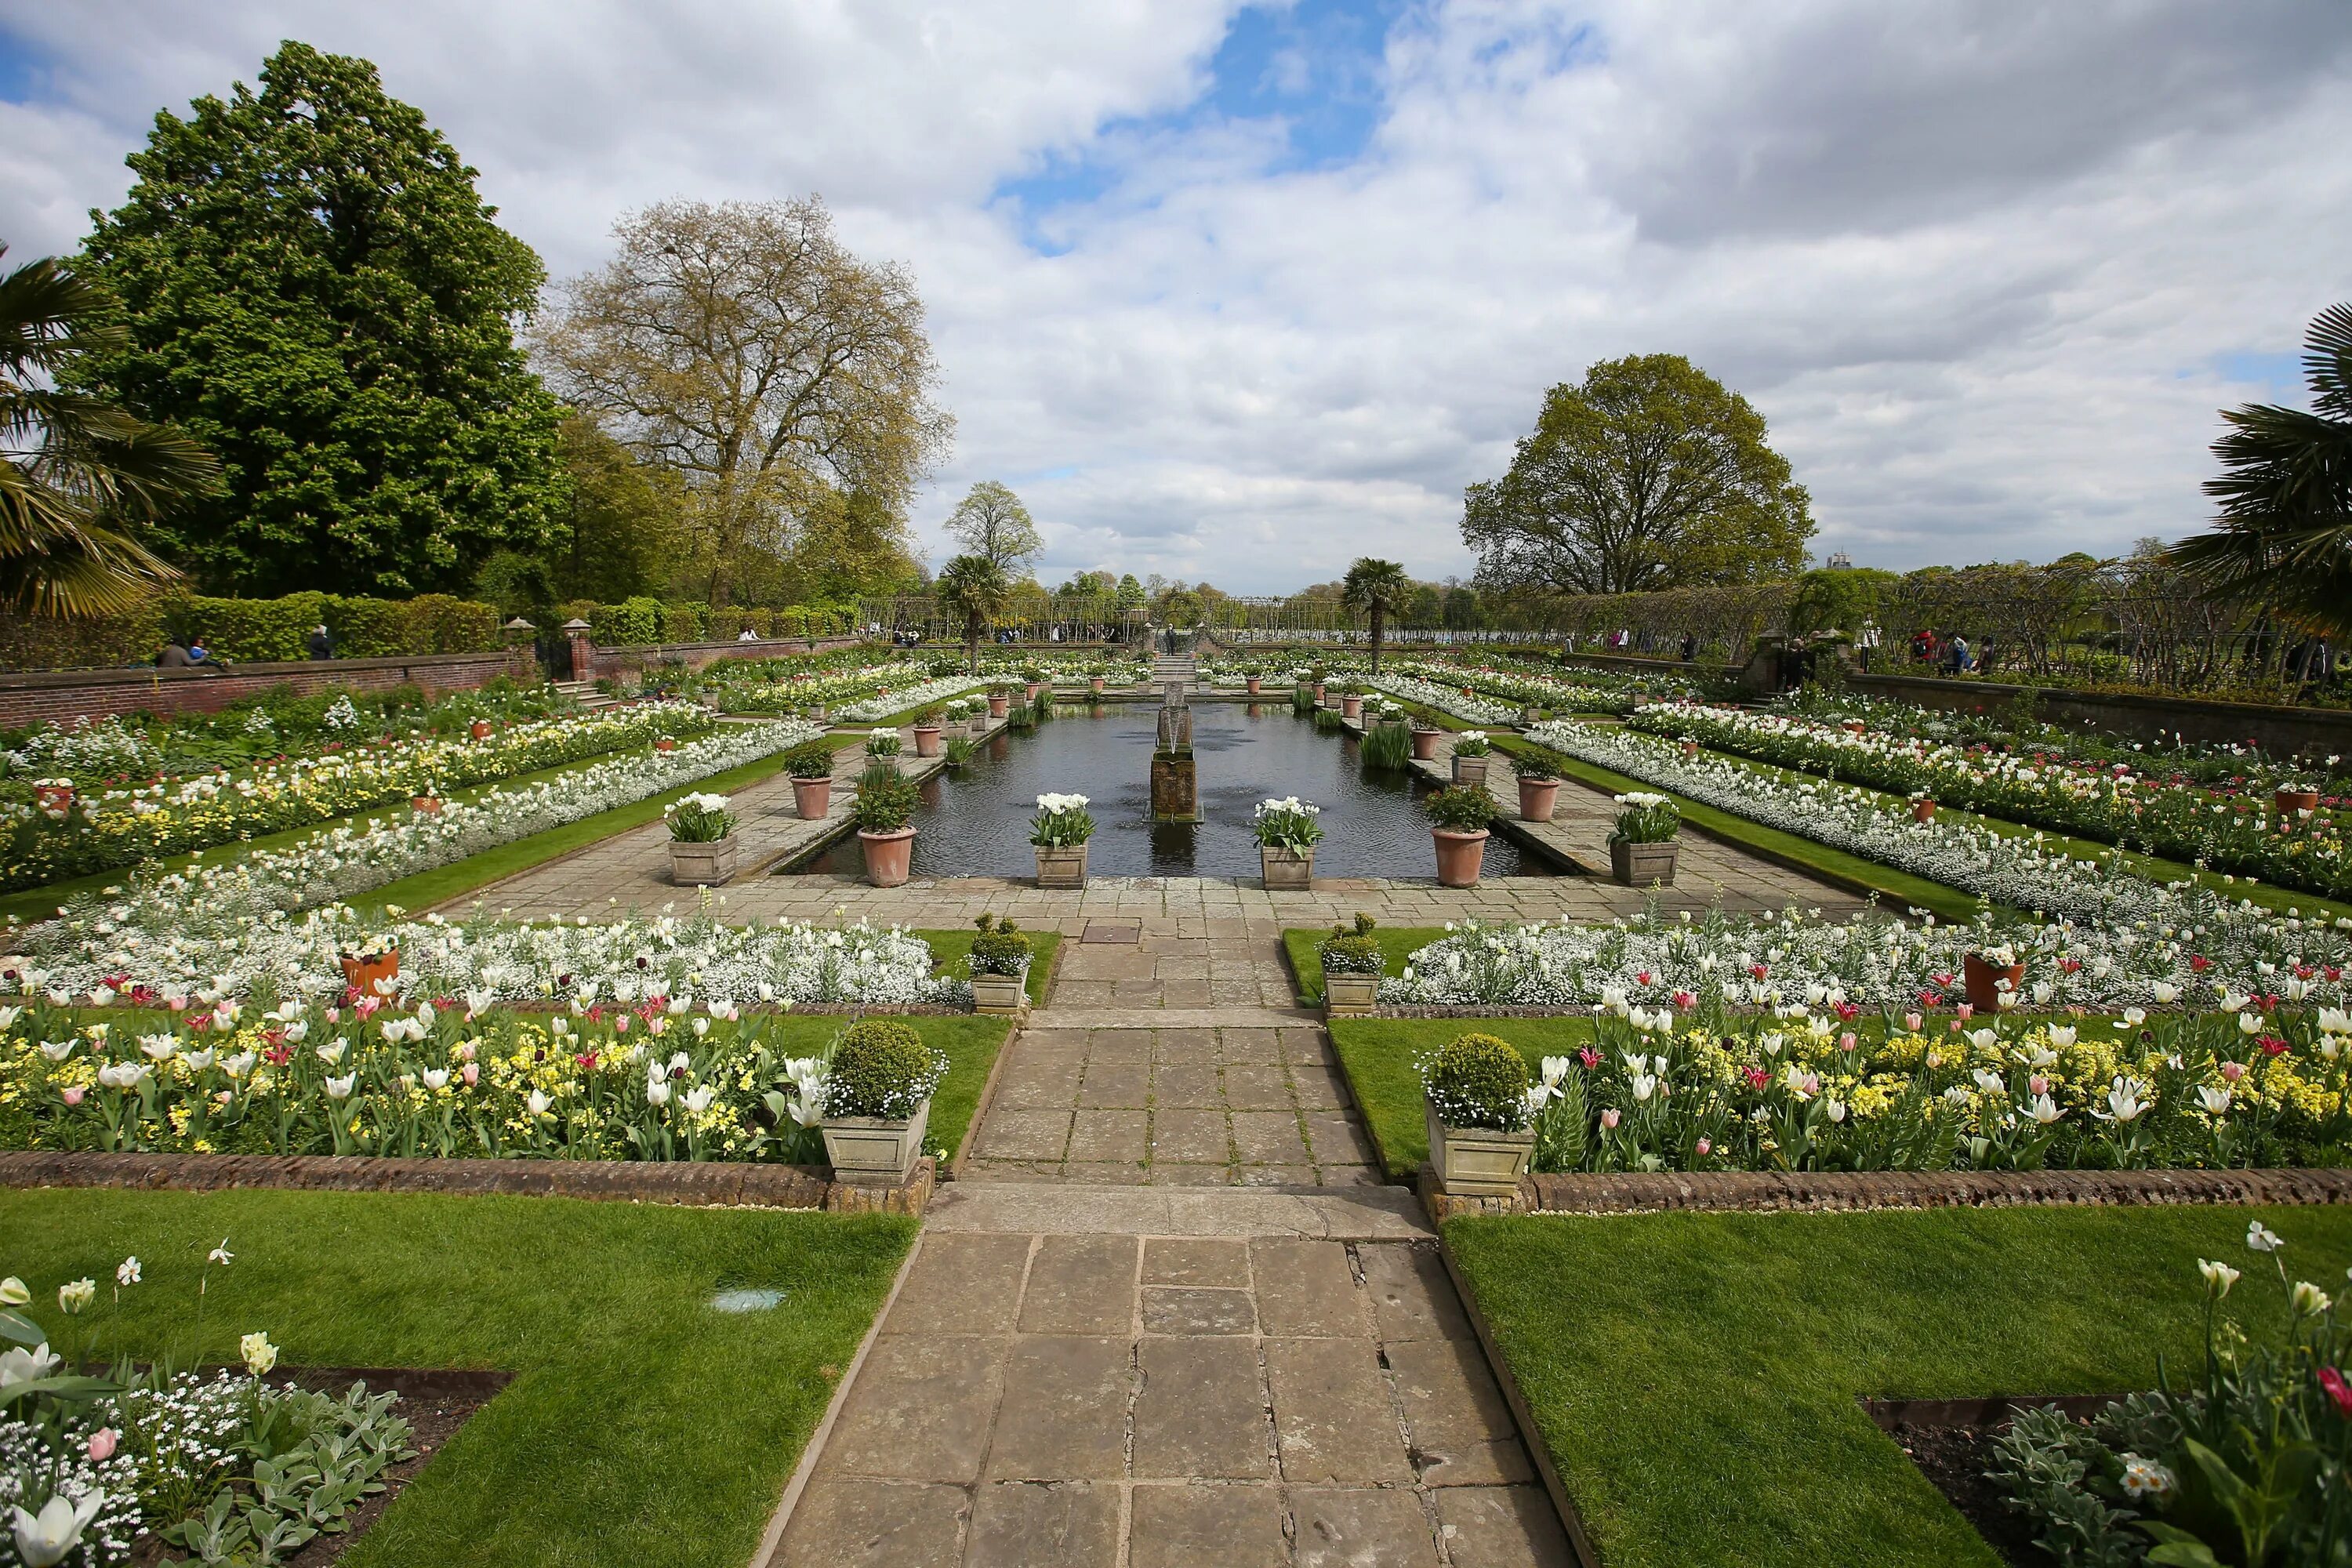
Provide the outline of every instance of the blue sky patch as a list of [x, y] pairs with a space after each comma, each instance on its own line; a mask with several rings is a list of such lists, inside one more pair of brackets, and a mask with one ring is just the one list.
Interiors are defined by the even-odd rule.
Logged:
[[2303, 406], [2307, 390], [2300, 351], [2267, 352], [2239, 350], [2215, 353], [2210, 362], [2212, 368], [2228, 381], [2262, 388], [2261, 400]]
[[16, 34], [0, 26], [0, 100], [25, 104], [45, 95], [51, 70], [49, 60]]

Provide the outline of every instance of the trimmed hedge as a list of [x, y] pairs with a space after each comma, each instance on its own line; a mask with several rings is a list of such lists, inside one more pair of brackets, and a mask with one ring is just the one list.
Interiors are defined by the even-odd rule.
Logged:
[[219, 658], [243, 663], [305, 659], [309, 632], [321, 622], [330, 627], [339, 657], [367, 658], [489, 651], [503, 646], [499, 615], [491, 605], [439, 594], [396, 600], [304, 592], [274, 599], [224, 598], [177, 593], [161, 594], [122, 612], [72, 622], [0, 615], [0, 658], [14, 670], [151, 665], [168, 638], [199, 639]]

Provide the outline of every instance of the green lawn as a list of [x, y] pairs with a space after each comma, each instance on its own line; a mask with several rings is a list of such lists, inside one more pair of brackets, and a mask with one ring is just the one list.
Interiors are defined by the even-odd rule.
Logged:
[[[0, 1269], [25, 1279], [42, 1321], [54, 1326], [57, 1285], [84, 1276], [106, 1281], [125, 1255], [142, 1258], [144, 1281], [123, 1293], [119, 1347], [128, 1354], [233, 1361], [238, 1334], [266, 1329], [289, 1364], [500, 1368], [515, 1373], [341, 1561], [348, 1568], [739, 1568], [751, 1558], [788, 1476], [891, 1282], [917, 1226], [911, 1219], [500, 1197], [247, 1192], [208, 1194], [57, 1191], [0, 1192]], [[204, 1254], [226, 1236], [236, 1262], [210, 1273], [204, 1345], [192, 1347], [185, 1330]], [[739, 1317], [709, 1309], [713, 1289], [739, 1284], [784, 1289], [781, 1307]], [[112, 1335], [103, 1304], [83, 1321]]]
[[2168, 1209], [2026, 1209], [1822, 1215], [1463, 1218], [1444, 1231], [1602, 1560], [1612, 1568], [1998, 1568], [2000, 1561], [1856, 1404], [1861, 1395], [1942, 1398], [2119, 1392], [2153, 1387], [2158, 1352], [2179, 1365], [2201, 1352], [2198, 1257], [2226, 1258], [2248, 1271], [2231, 1305], [2271, 1319], [2283, 1311], [2279, 1284], [2242, 1242], [2249, 1219], [2259, 1218], [2284, 1237], [2290, 1278], [2338, 1282], [2352, 1257], [2352, 1212], [2330, 1208], [2187, 1207]]
[[[969, 978], [968, 955], [976, 932], [971, 929], [945, 930], [926, 928], [912, 932], [930, 944], [938, 969], [959, 977]], [[1029, 931], [1033, 958], [1024, 988], [1031, 1006], [1043, 1005], [1062, 940], [1060, 933], [1047, 931]]]
[[1591, 1042], [1593, 1021], [1588, 1017], [1334, 1019], [1328, 1031], [1383, 1166], [1392, 1180], [1410, 1181], [1428, 1157], [1423, 1092], [1415, 1063], [1420, 1057], [1464, 1033], [1477, 1032], [1496, 1035], [1517, 1047], [1534, 1070], [1545, 1055], [1565, 1055]]
[[[947, 1055], [950, 1066], [934, 1093], [927, 1133], [927, 1143], [954, 1155], [973, 1116], [982, 1089], [1013, 1024], [1011, 1018], [976, 1015], [949, 1016], [912, 1016], [894, 1020], [912, 1026], [933, 1048]], [[852, 1020], [844, 1014], [785, 1015], [774, 1020], [771, 1035], [788, 1054], [813, 1054]]]
[[[1322, 928], [1289, 928], [1283, 934], [1286, 955], [1293, 975], [1296, 992], [1302, 1005], [1318, 1005], [1324, 999], [1323, 975], [1318, 949], [1330, 933]], [[1444, 927], [1381, 927], [1375, 931], [1382, 952], [1385, 973], [1400, 975], [1412, 953], [1446, 936]]]

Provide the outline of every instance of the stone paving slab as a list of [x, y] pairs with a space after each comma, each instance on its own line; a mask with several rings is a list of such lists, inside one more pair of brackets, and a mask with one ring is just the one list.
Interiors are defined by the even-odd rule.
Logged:
[[1409, 1189], [1390, 1185], [1342, 1190], [1191, 1189], [1173, 1187], [1104, 1187], [1054, 1182], [957, 1182], [942, 1188], [926, 1213], [924, 1234], [979, 1237], [1122, 1234], [1175, 1237], [1276, 1237], [1313, 1239], [1394, 1240], [1433, 1236], [1423, 1210]]
[[[1082, 1231], [963, 1233], [929, 1226], [819, 1450], [764, 1568], [1042, 1565], [1225, 1568], [1428, 1564], [1434, 1568], [1568, 1568], [1570, 1550], [1475, 1341], [1450, 1332], [1460, 1313], [1432, 1241], [1311, 1239], [1244, 1226], [1209, 1237], [1159, 1231], [1160, 1213], [1134, 1211], [1131, 1224]], [[1249, 1218], [1246, 1194], [1215, 1200], [1227, 1217]]]

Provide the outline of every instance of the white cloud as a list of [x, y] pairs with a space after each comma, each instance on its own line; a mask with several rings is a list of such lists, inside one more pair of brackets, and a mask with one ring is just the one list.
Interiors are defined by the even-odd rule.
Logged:
[[[1426, 575], [1469, 569], [1455, 531], [1461, 486], [1499, 470], [1548, 386], [1619, 353], [1683, 352], [1752, 396], [1812, 491], [1826, 548], [1892, 565], [2104, 551], [2197, 526], [2217, 406], [2266, 395], [2212, 369], [2222, 354], [2292, 347], [2311, 313], [2342, 293], [2352, 184], [2352, 12], [2329, 0], [2215, 9], [2199, 0], [1896, 7], [1843, 0], [1773, 7], [1439, 4], [1397, 26], [1378, 72], [1384, 114], [1360, 157], [1308, 172], [1290, 167], [1279, 121], [1225, 121], [1198, 108], [1229, 5], [1198, 4], [607, 5], [169, 6], [157, 0], [0, 1], [0, 25], [55, 67], [31, 104], [0, 106], [0, 130], [24, 155], [0, 168], [0, 233], [21, 257], [73, 244], [83, 208], [119, 197], [125, 153], [155, 109], [247, 79], [280, 35], [370, 57], [482, 169], [484, 191], [562, 274], [593, 264], [619, 210], [667, 196], [758, 198], [821, 190], [860, 249], [908, 263], [928, 300], [959, 447], [919, 508], [933, 526], [973, 479], [1010, 479], [1047, 530], [1050, 573], [1106, 564], [1265, 591], [1336, 575], [1357, 552], [1391, 553]], [[1000, 186], [1079, 161], [1100, 194], [1032, 213]], [[1310, 75], [1281, 53], [1254, 68], [1278, 88]]]

